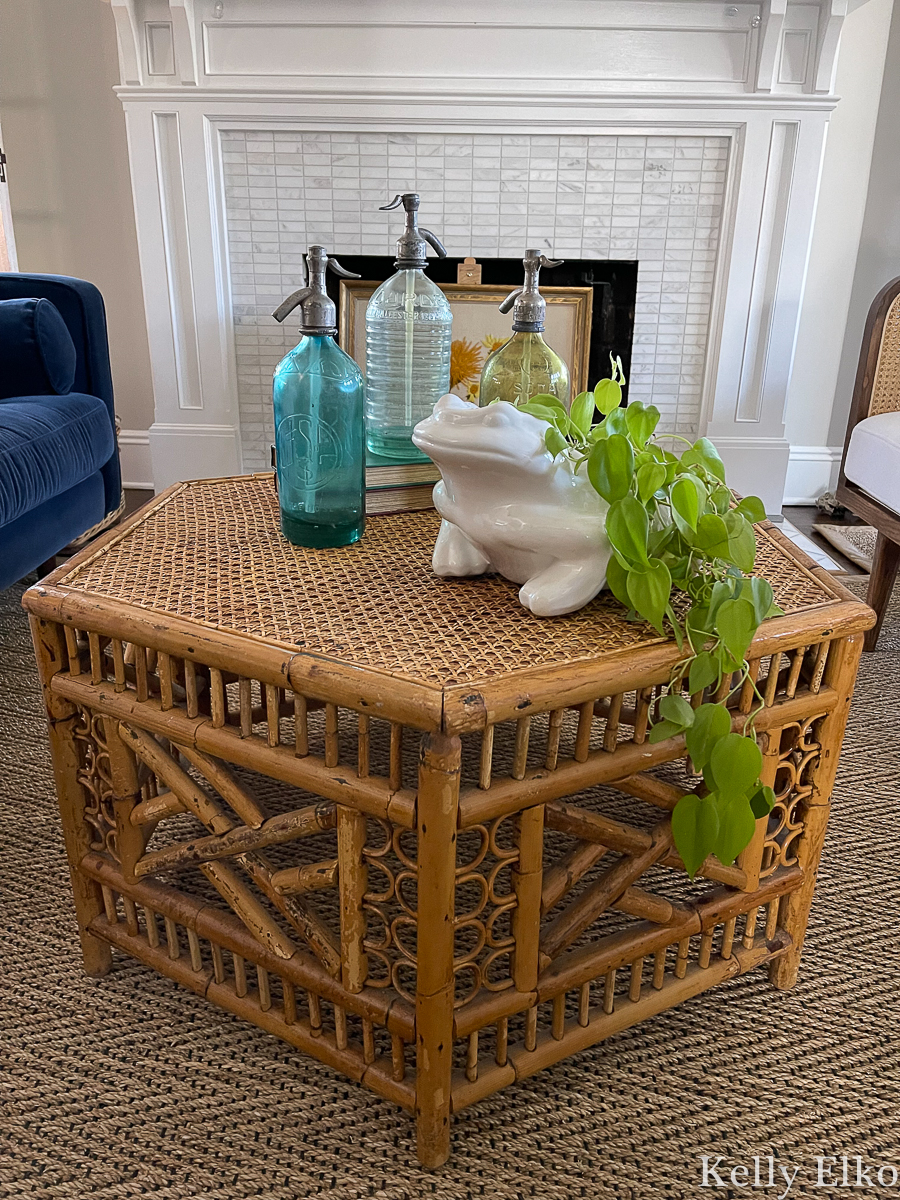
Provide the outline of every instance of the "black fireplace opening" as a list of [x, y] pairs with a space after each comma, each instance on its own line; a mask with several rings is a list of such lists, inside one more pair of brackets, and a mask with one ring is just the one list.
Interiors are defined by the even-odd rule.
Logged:
[[[557, 267], [542, 269], [541, 285], [545, 287], [592, 287], [593, 296], [588, 378], [592, 384], [610, 373], [610, 353], [621, 358], [626, 379], [630, 378], [638, 263], [634, 260], [567, 259]], [[342, 266], [369, 281], [382, 282], [395, 272], [394, 256], [353, 255], [336, 252], [336, 257]], [[482, 284], [507, 286], [511, 291], [523, 283], [522, 258], [477, 258], [482, 270]], [[457, 283], [458, 267], [464, 259], [449, 257], [445, 259], [429, 258], [427, 273], [437, 284]], [[327, 276], [327, 289], [335, 304], [339, 303], [340, 279], [330, 272]]]

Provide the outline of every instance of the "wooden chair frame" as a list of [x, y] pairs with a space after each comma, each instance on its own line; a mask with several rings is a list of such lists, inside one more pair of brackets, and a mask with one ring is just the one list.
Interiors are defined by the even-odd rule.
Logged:
[[[890, 316], [896, 318], [900, 310], [900, 276], [889, 282], [877, 295], [870, 308], [865, 327], [843, 451], [836, 495], [838, 503], [873, 526], [879, 532], [866, 600], [877, 614], [877, 622], [865, 635], [864, 647], [867, 652], [875, 649], [887, 606], [900, 565], [900, 516], [869, 495], [845, 476], [845, 463], [851, 436], [857, 424], [871, 415], [873, 396], [883, 366], [882, 355], [885, 327]], [[878, 412], [900, 411], [900, 388], [894, 397], [886, 401], [884, 395], [879, 395]]]

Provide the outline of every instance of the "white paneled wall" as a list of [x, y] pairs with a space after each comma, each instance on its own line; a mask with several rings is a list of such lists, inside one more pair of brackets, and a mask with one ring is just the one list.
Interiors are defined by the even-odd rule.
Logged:
[[271, 378], [276, 363], [296, 341], [295, 327], [280, 328], [269, 314], [302, 280], [302, 252], [312, 243], [322, 243], [336, 254], [390, 254], [402, 225], [396, 214], [376, 211], [397, 192], [412, 190], [422, 193], [421, 221], [441, 237], [451, 256], [518, 257], [531, 245], [563, 257], [639, 260], [631, 396], [657, 403], [668, 431], [691, 435], [699, 429], [702, 379], [730, 140], [727, 136], [545, 135], [343, 132], [226, 129], [221, 132], [243, 466], [245, 470], [266, 469], [272, 439]]

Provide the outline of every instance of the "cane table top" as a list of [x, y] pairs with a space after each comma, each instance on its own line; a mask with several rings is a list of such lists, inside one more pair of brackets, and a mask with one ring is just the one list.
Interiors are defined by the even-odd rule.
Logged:
[[[434, 510], [369, 517], [364, 539], [354, 546], [327, 551], [292, 547], [279, 533], [278, 506], [270, 475], [257, 475], [182, 483], [157, 498], [127, 523], [52, 577], [52, 586], [106, 600], [118, 610], [124, 605], [256, 639], [439, 688], [476, 684], [523, 670], [556, 666], [662, 641], [648, 625], [626, 621], [622, 607], [606, 592], [578, 613], [558, 618], [536, 618], [518, 604], [516, 586], [496, 576], [450, 581], [435, 578], [429, 563], [440, 520]], [[808, 566], [770, 526], [758, 529], [758, 571], [771, 581], [778, 603], [789, 614], [849, 598], [842, 588]]]

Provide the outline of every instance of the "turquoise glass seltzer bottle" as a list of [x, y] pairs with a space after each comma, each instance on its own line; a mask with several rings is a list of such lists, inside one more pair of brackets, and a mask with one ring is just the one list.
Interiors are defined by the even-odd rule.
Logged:
[[272, 315], [281, 322], [298, 306], [301, 314], [300, 341], [275, 369], [273, 389], [276, 461], [282, 532], [293, 545], [319, 548], [344, 546], [356, 542], [363, 534], [365, 519], [365, 384], [359, 367], [333, 340], [337, 332], [335, 305], [325, 291], [325, 272], [329, 268], [341, 277], [360, 278], [340, 267], [321, 246], [310, 246], [307, 256], [308, 285], [289, 296]]

